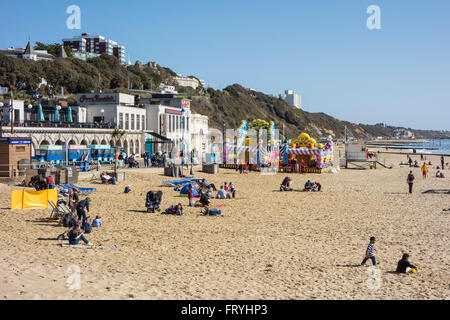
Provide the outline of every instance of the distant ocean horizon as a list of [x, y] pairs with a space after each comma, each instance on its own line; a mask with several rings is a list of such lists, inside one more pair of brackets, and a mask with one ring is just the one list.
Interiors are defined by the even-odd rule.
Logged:
[[428, 151], [433, 154], [441, 154], [450, 155], [450, 139], [439, 139], [435, 140], [431, 140], [427, 142], [422, 143], [420, 148], [423, 149], [428, 152]]
[[433, 154], [441, 154], [445, 155], [450, 156], [450, 139], [435, 139], [431, 140], [427, 140], [426, 142], [416, 143], [418, 142], [412, 143], [407, 142], [399, 144], [392, 145], [388, 145], [384, 146], [391, 149], [410, 150], [411, 152], [415, 149], [416, 153]]

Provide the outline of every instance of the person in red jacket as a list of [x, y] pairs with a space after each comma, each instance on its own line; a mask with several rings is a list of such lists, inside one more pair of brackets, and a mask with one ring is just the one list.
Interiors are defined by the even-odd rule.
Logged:
[[54, 189], [55, 187], [54, 180], [52, 176], [48, 176], [46, 179], [47, 189]]

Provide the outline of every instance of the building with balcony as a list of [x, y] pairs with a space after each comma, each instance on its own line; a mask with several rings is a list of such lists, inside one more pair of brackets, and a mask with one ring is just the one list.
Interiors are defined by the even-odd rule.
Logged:
[[126, 56], [126, 50], [125, 46], [121, 45], [116, 42], [112, 40], [107, 39], [101, 35], [91, 35], [87, 33], [84, 33], [80, 36], [75, 36], [71, 38], [62, 39], [63, 45], [70, 47], [79, 54], [84, 54], [88, 53], [100, 55], [104, 54], [115, 56], [121, 63], [126, 64], [125, 54]]
[[[126, 153], [140, 155], [147, 149], [153, 152], [170, 151], [173, 146], [180, 150], [190, 151], [195, 148], [201, 158], [208, 149], [209, 135], [208, 117], [190, 112], [190, 100], [170, 95], [155, 94], [152, 99], [143, 99], [138, 102], [133, 95], [118, 93], [87, 93], [77, 95], [77, 106], [57, 108], [58, 112], [57, 118], [55, 106], [25, 106], [23, 101], [14, 100], [14, 132], [18, 136], [31, 138], [31, 147], [32, 153], [42, 145], [59, 145], [63, 143], [70, 145], [85, 145], [108, 144], [124, 147]], [[10, 101], [5, 101], [1, 119], [0, 136], [7, 137], [11, 136]], [[127, 132], [119, 141], [113, 141], [111, 135], [115, 127]], [[41, 111], [42, 117], [38, 118]]]

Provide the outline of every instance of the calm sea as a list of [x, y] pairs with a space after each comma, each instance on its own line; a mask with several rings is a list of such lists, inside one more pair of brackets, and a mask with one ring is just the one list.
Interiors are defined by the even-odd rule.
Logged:
[[427, 153], [429, 152], [435, 154], [443, 154], [450, 155], [450, 139], [442, 139], [438, 140], [433, 140], [424, 143], [419, 147], [416, 149], [424, 149]]

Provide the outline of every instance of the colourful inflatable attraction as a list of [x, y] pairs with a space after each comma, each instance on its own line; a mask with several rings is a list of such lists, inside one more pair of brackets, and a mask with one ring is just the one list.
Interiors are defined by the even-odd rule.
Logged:
[[273, 163], [278, 161], [277, 156], [278, 142], [275, 138], [275, 125], [273, 121], [269, 123], [265, 120], [257, 119], [251, 122], [242, 121], [241, 125], [234, 136], [226, 138], [226, 146], [225, 167], [230, 167], [240, 164], [248, 164], [258, 168], [262, 166], [269, 166]]
[[291, 171], [293, 171], [293, 166], [303, 166], [304, 172], [317, 173], [325, 172], [333, 167], [333, 144], [330, 139], [325, 145], [318, 143], [306, 133], [301, 133], [297, 138], [292, 140], [290, 144], [287, 143], [283, 145], [280, 151], [280, 157], [284, 170], [290, 167]]

